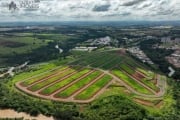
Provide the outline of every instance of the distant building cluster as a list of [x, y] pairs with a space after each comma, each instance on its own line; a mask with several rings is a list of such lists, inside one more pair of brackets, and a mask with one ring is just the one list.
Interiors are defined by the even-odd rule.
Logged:
[[173, 64], [175, 67], [180, 68], [180, 50], [176, 50], [174, 53], [167, 57], [165, 58], [167, 59], [169, 63]]
[[161, 40], [162, 43], [168, 43], [179, 44], [180, 42], [180, 38], [177, 38], [173, 39], [170, 37], [162, 37]]
[[148, 58], [144, 52], [138, 47], [132, 47], [128, 49], [129, 52], [138, 58], [144, 63], [146, 62], [147, 63], [153, 65], [151, 64], [155, 64], [149, 59], [151, 58]]
[[95, 39], [90, 39], [85, 42], [90, 43], [90, 45], [110, 45], [111, 40], [112, 39], [108, 36], [104, 37]]
[[76, 47], [73, 49], [71, 50], [80, 51], [91, 51], [95, 49], [97, 49], [97, 47]]

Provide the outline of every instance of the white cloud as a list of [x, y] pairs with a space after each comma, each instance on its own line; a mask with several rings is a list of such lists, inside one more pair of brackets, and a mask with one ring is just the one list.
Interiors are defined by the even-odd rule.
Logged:
[[[14, 1], [17, 5], [19, 8], [19, 10], [11, 11], [9, 10], [8, 5], [12, 0], [0, 0], [0, 21], [7, 21], [14, 20], [18, 21], [25, 20], [23, 21], [30, 20], [28, 21], [45, 20], [57, 20], [61, 21], [68, 20], [180, 20], [180, 1], [176, 0], [40, 0], [39, 7], [38, 9], [26, 9], [20, 8], [19, 4], [21, 0], [14, 0]], [[28, 0], [31, 1], [33, 0]]]

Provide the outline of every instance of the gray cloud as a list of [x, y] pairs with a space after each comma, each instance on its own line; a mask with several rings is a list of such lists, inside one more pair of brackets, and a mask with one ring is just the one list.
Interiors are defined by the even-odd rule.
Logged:
[[98, 6], [96, 5], [93, 9], [93, 11], [98, 12], [103, 12], [108, 11], [111, 5], [109, 4], [105, 4], [107, 5], [102, 5]]
[[[38, 9], [28, 9], [18, 8], [20, 9], [12, 12], [11, 10], [10, 12], [7, 5], [13, 0], [0, 0], [0, 21], [15, 20], [19, 21], [20, 20], [170, 20], [168, 19], [175, 20], [180, 20], [180, 0], [40, 0], [39, 7]], [[23, 1], [21, 0], [15, 0], [18, 6], [19, 1]]]
[[136, 4], [138, 4], [145, 1], [146, 0], [132, 0], [127, 2], [126, 2], [121, 5], [124, 6], [132, 6]]

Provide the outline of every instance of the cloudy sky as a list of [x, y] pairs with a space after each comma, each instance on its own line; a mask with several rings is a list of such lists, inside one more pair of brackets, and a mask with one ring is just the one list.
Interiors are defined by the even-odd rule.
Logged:
[[[180, 0], [6, 0], [0, 0], [0, 21], [121, 21], [130, 20], [128, 21], [135, 20], [172, 20], [180, 20]], [[13, 1], [16, 5], [15, 10], [13, 7], [9, 7], [11, 1]], [[24, 1], [29, 1], [29, 4], [24, 4]]]

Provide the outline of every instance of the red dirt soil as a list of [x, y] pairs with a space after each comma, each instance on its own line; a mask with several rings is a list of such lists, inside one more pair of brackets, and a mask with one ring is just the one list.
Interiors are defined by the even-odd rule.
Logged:
[[117, 53], [120, 55], [125, 55], [126, 54], [126, 50], [124, 49], [120, 49], [122, 50], [118, 50]]
[[165, 102], [161, 101], [155, 105], [157, 108], [160, 108], [164, 103]]
[[145, 79], [145, 77], [137, 72], [136, 72], [133, 74], [131, 75], [138, 80], [142, 80], [144, 77]]
[[150, 101], [149, 101], [141, 99], [136, 98], [132, 100], [134, 100], [134, 101], [140, 104], [147, 106], [153, 107], [155, 105]]

